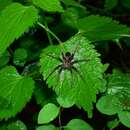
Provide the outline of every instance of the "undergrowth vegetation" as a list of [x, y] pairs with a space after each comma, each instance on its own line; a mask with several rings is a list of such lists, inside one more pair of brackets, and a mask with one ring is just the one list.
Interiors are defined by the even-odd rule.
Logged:
[[108, 130], [126, 130], [130, 128], [130, 61], [130, 18], [129, 14], [130, 10], [130, 0], [44, 0], [0, 0], [0, 130]]

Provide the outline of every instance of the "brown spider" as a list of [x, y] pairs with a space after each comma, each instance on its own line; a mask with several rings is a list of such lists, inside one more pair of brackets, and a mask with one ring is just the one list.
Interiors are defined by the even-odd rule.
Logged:
[[78, 63], [81, 62], [87, 62], [88, 60], [88, 59], [74, 60], [75, 52], [73, 53], [68, 52], [64, 53], [62, 51], [62, 58], [58, 57], [48, 54], [48, 56], [61, 62], [61, 64], [57, 65], [53, 70], [47, 77], [46, 80], [57, 70], [58, 70], [58, 72], [60, 75], [63, 70], [67, 70], [71, 72], [72, 75], [72, 71], [75, 71], [77, 74], [78, 72], [78, 74], [82, 80], [84, 79], [80, 72], [80, 71], [73, 65]]

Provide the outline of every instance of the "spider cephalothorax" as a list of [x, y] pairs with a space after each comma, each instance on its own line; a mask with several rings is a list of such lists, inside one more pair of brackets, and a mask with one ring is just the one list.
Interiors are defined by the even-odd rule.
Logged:
[[81, 76], [80, 72], [74, 65], [80, 62], [84, 62], [89, 61], [87, 59], [83, 59], [75, 60], [74, 55], [75, 57], [75, 52], [73, 53], [68, 52], [64, 53], [62, 51], [62, 56], [61, 57], [57, 57], [53, 55], [48, 54], [48, 56], [52, 58], [61, 62], [61, 64], [57, 65], [53, 70], [48, 76], [46, 79], [47, 80], [57, 69], [58, 71], [58, 72], [60, 75], [63, 70], [67, 70], [71, 72], [71, 75], [73, 71], [74, 71], [79, 74], [79, 75], [83, 80], [82, 74]]
[[68, 69], [68, 70], [72, 69], [73, 66], [74, 54], [72, 54], [69, 52], [64, 53], [66, 54], [62, 53], [62, 68], [64, 69]]

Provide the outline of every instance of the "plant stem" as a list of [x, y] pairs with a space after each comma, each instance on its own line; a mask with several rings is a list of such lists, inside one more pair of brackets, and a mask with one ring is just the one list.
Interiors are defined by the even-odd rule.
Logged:
[[49, 33], [58, 41], [61, 46], [62, 42], [50, 29], [39, 22], [38, 23], [39, 27], [40, 26]]
[[[50, 45], [53, 45], [53, 42], [49, 32], [47, 30], [46, 32]], [[47, 29], [49, 29], [46, 21], [45, 20], [45, 25]]]
[[62, 130], [62, 126], [61, 119], [61, 108], [60, 106], [59, 118], [59, 130]]

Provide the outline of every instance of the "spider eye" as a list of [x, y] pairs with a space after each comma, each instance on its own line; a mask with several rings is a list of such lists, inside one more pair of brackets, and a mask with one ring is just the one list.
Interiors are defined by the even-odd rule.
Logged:
[[66, 56], [68, 57], [72, 55], [71, 54], [70, 52], [66, 52], [65, 55]]

